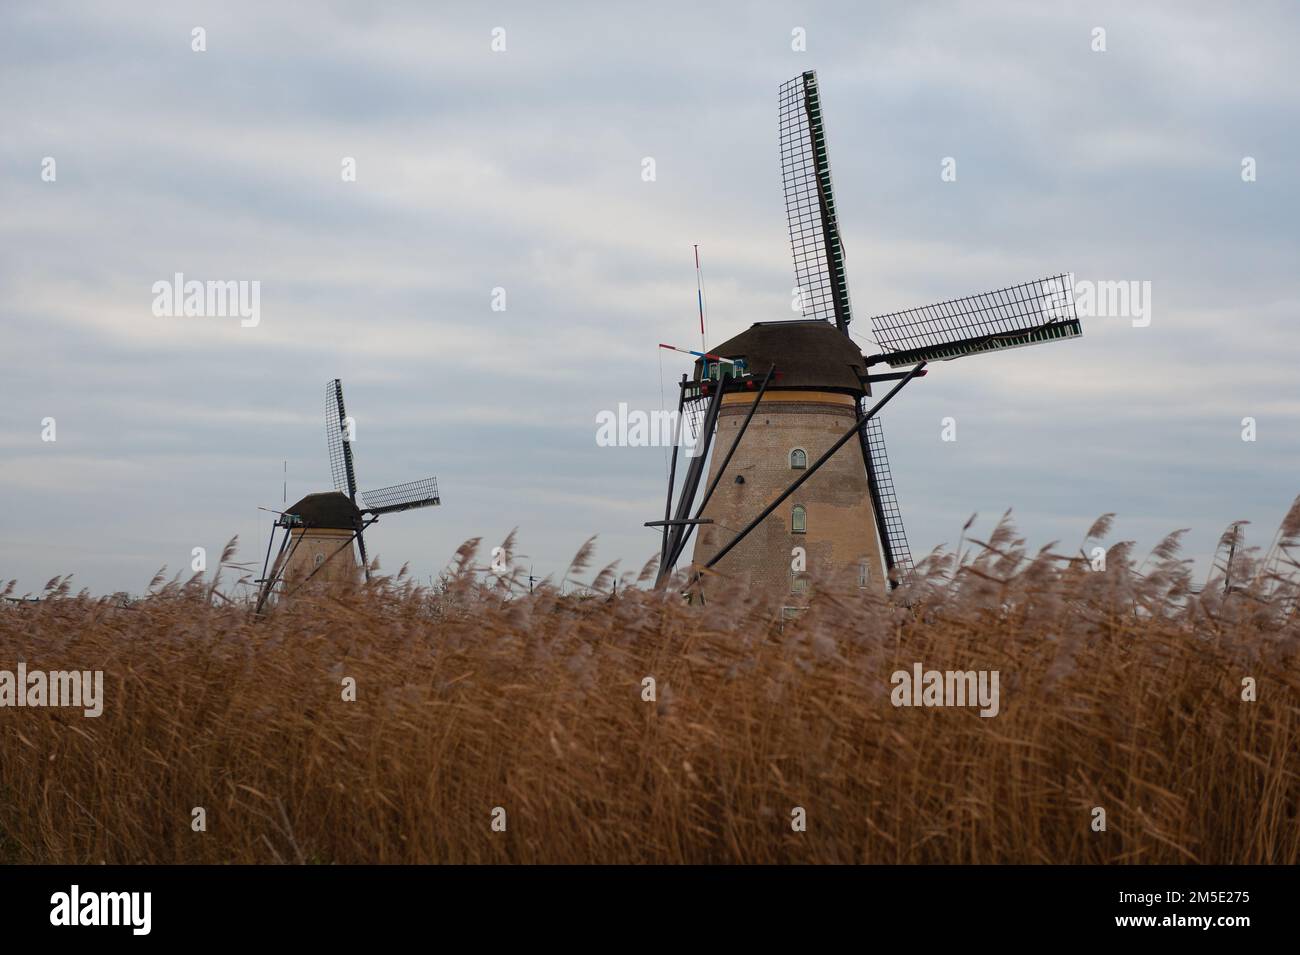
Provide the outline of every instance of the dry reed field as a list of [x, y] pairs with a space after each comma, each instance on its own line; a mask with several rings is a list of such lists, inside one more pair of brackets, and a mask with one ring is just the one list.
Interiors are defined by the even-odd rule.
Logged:
[[[402, 573], [344, 592], [302, 594], [254, 617], [227, 567], [225, 580], [155, 581], [149, 596], [130, 604], [72, 594], [66, 581], [54, 582], [46, 600], [0, 610], [0, 665], [105, 671], [103, 716], [56, 708], [0, 711], [0, 860], [25, 863], [716, 863], [1278, 863], [1300, 862], [1297, 775], [1300, 632], [1289, 548], [1300, 530], [1300, 507], [1293, 507], [1269, 561], [1238, 545], [1239, 528], [1230, 528], [1214, 575], [1194, 582], [1173, 534], [1143, 560], [1124, 542], [1109, 546], [1103, 571], [1084, 558], [1108, 532], [1107, 516], [1074, 553], [1029, 552], [1005, 518], [988, 540], [930, 556], [894, 595], [820, 588], [807, 613], [789, 623], [711, 580], [705, 605], [639, 588], [606, 567], [578, 594], [497, 579], [475, 568], [475, 542], [465, 545], [439, 587], [419, 587]], [[918, 663], [937, 669], [997, 669], [1001, 675], [1001, 711], [990, 719], [969, 708], [902, 708], [892, 705], [890, 675]], [[206, 809], [207, 832], [192, 831], [193, 808]], [[583, 548], [569, 574], [585, 573], [591, 549]], [[792, 831], [794, 807], [806, 811], [806, 832]], [[641, 699], [646, 676], [656, 679], [656, 701]], [[1255, 680], [1257, 701], [1243, 701], [1243, 678]], [[1106, 810], [1106, 831], [1093, 831], [1094, 807]], [[356, 702], [342, 699], [345, 678], [356, 679]], [[505, 809], [506, 831], [492, 830], [494, 808]]]

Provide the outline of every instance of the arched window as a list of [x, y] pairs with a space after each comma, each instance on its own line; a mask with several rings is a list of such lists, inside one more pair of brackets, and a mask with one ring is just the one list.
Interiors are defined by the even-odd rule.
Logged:
[[804, 470], [807, 466], [807, 456], [806, 451], [800, 448], [796, 448], [791, 451], [789, 457], [790, 468], [796, 470]]
[[806, 533], [806, 509], [801, 505], [795, 505], [792, 510], [791, 519], [791, 529], [792, 533]]

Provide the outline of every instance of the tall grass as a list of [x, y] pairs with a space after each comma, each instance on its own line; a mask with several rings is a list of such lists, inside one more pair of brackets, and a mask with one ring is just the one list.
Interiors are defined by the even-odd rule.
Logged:
[[[608, 567], [591, 580], [586, 599], [477, 572], [472, 541], [437, 588], [421, 587], [402, 574], [345, 591], [301, 593], [258, 618], [214, 580], [155, 582], [149, 596], [133, 603], [71, 595], [66, 581], [52, 581], [47, 600], [0, 610], [0, 668], [103, 669], [107, 701], [98, 720], [67, 709], [0, 709], [0, 848], [12, 862], [209, 863], [501, 862], [1292, 863], [1300, 862], [1297, 780], [1300, 627], [1289, 552], [1300, 526], [1296, 508], [1267, 560], [1234, 544], [1208, 581], [1193, 582], [1173, 534], [1140, 564], [1124, 542], [1109, 547], [1104, 571], [1089, 566], [1091, 539], [1076, 554], [1029, 553], [1005, 519], [986, 542], [964, 542], [957, 554], [933, 553], [893, 596], [824, 585], [801, 618], [783, 624], [770, 606], [710, 578], [704, 606], [640, 588]], [[1002, 711], [991, 719], [964, 708], [894, 708], [889, 675], [917, 662], [929, 669], [1000, 670]], [[192, 831], [193, 808], [206, 810], [207, 832]], [[1256, 681], [1257, 702], [1242, 701], [1245, 677]], [[806, 832], [791, 829], [795, 806], [806, 811]], [[656, 700], [643, 701], [643, 678], [656, 679]], [[494, 808], [505, 809], [505, 832], [491, 829]], [[356, 702], [343, 700], [344, 679], [356, 680]], [[1095, 807], [1105, 809], [1106, 831], [1093, 831]], [[588, 547], [569, 572], [585, 571]], [[1103, 517], [1089, 537], [1109, 532]]]

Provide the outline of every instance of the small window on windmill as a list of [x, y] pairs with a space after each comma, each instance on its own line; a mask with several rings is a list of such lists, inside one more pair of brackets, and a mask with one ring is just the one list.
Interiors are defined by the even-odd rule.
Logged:
[[790, 592], [798, 594], [807, 593], [809, 581], [807, 574], [800, 572], [792, 571], [791, 575]]
[[858, 570], [858, 585], [859, 589], [865, 589], [868, 587], [870, 578], [870, 567], [868, 559], [864, 558], [860, 560]]
[[792, 510], [791, 517], [791, 532], [799, 534], [806, 533], [806, 509], [801, 505], [795, 505]]
[[322, 565], [326, 556], [322, 553], [318, 552], [315, 556], [314, 562], [316, 566]]
[[803, 470], [807, 468], [807, 455], [805, 449], [797, 448], [791, 451], [789, 457], [789, 465], [791, 469], [798, 470]]

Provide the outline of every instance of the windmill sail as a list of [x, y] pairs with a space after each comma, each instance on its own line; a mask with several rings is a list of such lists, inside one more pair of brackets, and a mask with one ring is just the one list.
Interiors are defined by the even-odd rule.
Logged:
[[[847, 336], [851, 313], [843, 244], [836, 215], [825, 130], [815, 72], [806, 72], [784, 84], [779, 91], [780, 152], [789, 232], [803, 317], [830, 321]], [[896, 585], [911, 574], [912, 560], [898, 507], [879, 419], [875, 416], [858, 433], [886, 570]], [[857, 409], [860, 416], [865, 412], [865, 402]]]
[[885, 350], [878, 358], [895, 367], [915, 364], [920, 361], [942, 361], [992, 351], [1082, 336], [1081, 326], [1074, 307], [1072, 275], [1062, 274], [968, 297], [875, 317], [871, 321], [876, 342]]
[[690, 438], [693, 443], [699, 439], [707, 401], [702, 395], [688, 399], [684, 405], [684, 415], [690, 431]]
[[440, 499], [436, 477], [430, 477], [424, 479], [361, 493], [361, 499], [364, 511], [375, 516], [423, 507], [440, 505]]
[[892, 581], [898, 584], [905, 583], [913, 570], [913, 560], [905, 532], [892, 478], [879, 415], [870, 417], [865, 428], [859, 432], [868, 474], [869, 484], [876, 514], [886, 569]]
[[332, 476], [335, 489], [346, 494], [355, 504], [356, 498], [356, 486], [354, 462], [350, 443], [341, 383], [340, 379], [334, 379], [326, 384], [326, 434]]
[[[326, 434], [332, 475], [335, 489], [345, 494], [363, 511], [373, 516], [441, 504], [436, 476], [357, 494], [355, 469], [340, 379], [333, 379], [326, 385]], [[358, 540], [364, 557], [364, 543], [359, 533]]]
[[844, 250], [838, 229], [825, 133], [815, 72], [808, 71], [782, 85], [779, 92], [779, 144], [788, 223], [801, 309], [804, 317], [831, 321], [846, 334], [851, 318], [849, 296], [844, 266]]
[[[336, 490], [347, 494], [353, 505], [357, 505], [357, 493], [353, 455], [348, 430], [348, 422], [343, 397], [341, 380], [333, 379], [326, 385], [326, 435], [330, 458], [332, 476]], [[362, 524], [356, 526], [356, 540], [367, 582], [371, 577]]]

